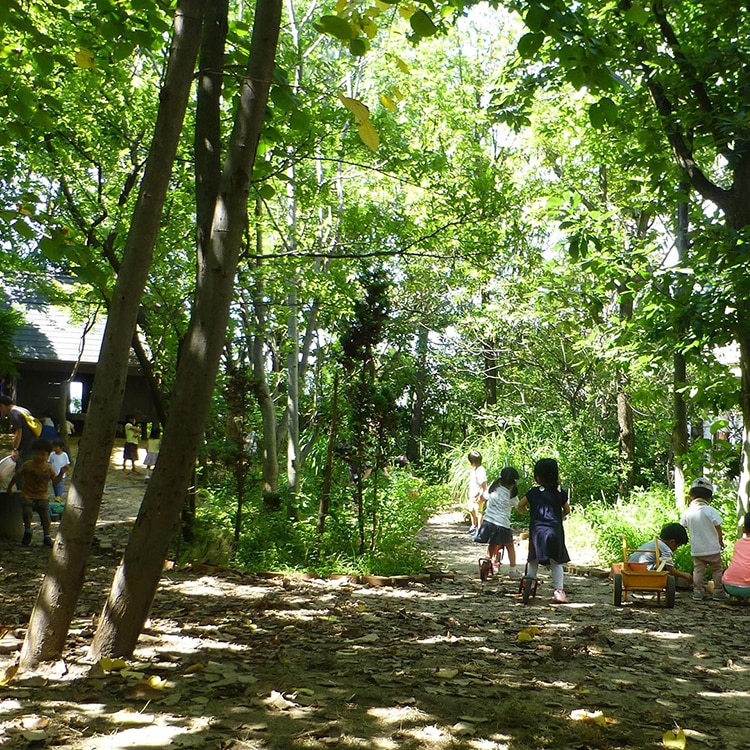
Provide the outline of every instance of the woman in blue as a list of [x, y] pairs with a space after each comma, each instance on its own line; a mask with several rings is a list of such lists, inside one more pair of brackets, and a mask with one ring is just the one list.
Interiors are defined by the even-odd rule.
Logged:
[[530, 489], [518, 504], [518, 511], [524, 512], [528, 507], [530, 514], [527, 577], [536, 578], [539, 564], [550, 566], [555, 602], [564, 603], [568, 601], [564, 589], [564, 563], [570, 562], [570, 558], [565, 545], [563, 521], [570, 511], [567, 493], [559, 488], [559, 469], [556, 459], [541, 459], [534, 465], [534, 475], [537, 486]]

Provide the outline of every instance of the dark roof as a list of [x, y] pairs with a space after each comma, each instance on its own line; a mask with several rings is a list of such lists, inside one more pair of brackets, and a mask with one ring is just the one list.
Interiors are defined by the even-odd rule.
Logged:
[[12, 305], [23, 314], [25, 321], [18, 330], [14, 338], [21, 360], [44, 360], [76, 363], [83, 346], [80, 363], [98, 363], [107, 315], [103, 312], [92, 321], [81, 321], [73, 319], [67, 309], [51, 305], [16, 304]]

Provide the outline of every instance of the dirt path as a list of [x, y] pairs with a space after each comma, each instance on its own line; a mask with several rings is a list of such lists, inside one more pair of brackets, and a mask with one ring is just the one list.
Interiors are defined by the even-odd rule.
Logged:
[[[36, 674], [21, 674], [0, 690], [0, 747], [27, 747], [31, 737], [61, 749], [180, 747], [268, 750], [295, 748], [405, 748], [409, 750], [534, 750], [544, 748], [631, 750], [662, 747], [662, 735], [677, 724], [687, 731], [687, 747], [734, 750], [750, 747], [750, 653], [746, 647], [750, 609], [709, 602], [695, 603], [682, 591], [672, 611], [641, 600], [617, 609], [611, 605], [611, 584], [599, 575], [569, 574], [565, 580], [571, 604], [552, 605], [548, 578], [543, 578], [538, 597], [526, 607], [518, 596], [518, 585], [502, 575], [482, 584], [475, 569], [479, 546], [471, 544], [459, 516], [450, 514], [434, 519], [421, 534], [444, 568], [454, 570], [456, 577], [402, 588], [372, 588], [336, 581], [265, 580], [242, 574], [200, 575], [183, 570], [165, 574], [150, 623], [128, 668], [109, 671], [87, 661], [86, 652], [119, 551], [124, 511], [129, 507], [113, 486], [105, 499], [112, 512], [97, 532], [100, 538], [65, 660]], [[0, 675], [13, 664], [45, 559], [44, 548], [0, 544], [1, 590], [0, 621], [13, 629], [0, 643]], [[142, 491], [135, 478], [117, 477], [132, 496]]]

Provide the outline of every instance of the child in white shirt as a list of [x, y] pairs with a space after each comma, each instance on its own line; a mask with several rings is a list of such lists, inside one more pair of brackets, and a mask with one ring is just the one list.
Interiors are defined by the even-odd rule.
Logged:
[[487, 501], [481, 526], [474, 538], [475, 542], [488, 544], [488, 556], [496, 565], [501, 555], [503, 548], [507, 550], [510, 567], [509, 578], [518, 580], [523, 576], [516, 566], [515, 550], [510, 522], [511, 510], [518, 505], [518, 492], [517, 481], [519, 477], [518, 471], [511, 467], [505, 467], [502, 471], [500, 477], [492, 483], [486, 495]]

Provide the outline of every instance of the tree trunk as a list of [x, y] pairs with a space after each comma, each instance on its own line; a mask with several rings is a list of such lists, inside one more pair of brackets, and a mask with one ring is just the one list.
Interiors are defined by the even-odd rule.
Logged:
[[673, 387], [673, 409], [674, 425], [672, 437], [672, 445], [674, 457], [674, 492], [676, 507], [683, 510], [686, 505], [686, 485], [684, 461], [687, 452], [688, 442], [687, 408], [685, 400], [679, 389], [683, 387], [686, 381], [686, 361], [684, 355], [677, 352], [674, 356], [673, 375], [674, 380]]
[[426, 367], [428, 344], [428, 329], [422, 325], [419, 329], [417, 335], [417, 349], [415, 381], [413, 390], [409, 438], [408, 437], [406, 456], [411, 463], [418, 464], [421, 457], [421, 441], [423, 426], [423, 409], [426, 393], [427, 372]]
[[332, 403], [325, 467], [321, 484], [318, 517], [316, 530], [319, 540], [323, 534], [330, 507], [330, 493], [332, 485], [334, 453], [338, 420], [338, 396], [339, 376], [337, 371], [334, 376]]
[[[635, 474], [635, 434], [633, 413], [628, 392], [629, 386], [629, 378], [626, 372], [620, 368], [617, 373], [617, 412], [619, 435], [619, 452], [618, 495], [621, 500], [626, 500], [629, 496], [634, 484]], [[620, 320], [624, 322], [632, 319], [633, 309], [633, 303], [632, 290], [625, 284], [620, 291], [619, 312]]]
[[258, 259], [256, 270], [256, 281], [253, 287], [253, 307], [255, 315], [255, 331], [252, 342], [251, 353], [253, 372], [253, 390], [261, 413], [262, 425], [262, 450], [261, 455], [262, 487], [262, 497], [275, 496], [278, 491], [279, 468], [278, 459], [277, 424], [275, 404], [266, 375], [265, 362], [266, 328], [266, 305], [262, 277], [260, 269], [263, 246], [262, 226], [260, 220], [262, 206], [259, 199], [256, 203], [256, 255]]
[[249, 59], [214, 213], [205, 264], [198, 277], [191, 321], [177, 372], [174, 396], [157, 466], [150, 482], [126, 551], [117, 572], [92, 645], [92, 655], [96, 658], [106, 655], [128, 657], [132, 654], [156, 593], [171, 535], [178, 521], [183, 494], [190, 478], [206, 424], [227, 326], [243, 232], [247, 222], [247, 202], [254, 158], [265, 115], [280, 26], [281, 0], [258, 0]]
[[21, 666], [27, 668], [61, 656], [67, 634], [83, 584], [87, 559], [91, 548], [126, 382], [130, 348], [141, 300], [152, 258], [188, 99], [200, 38], [201, 22], [205, 0], [180, 0], [175, 15], [172, 46], [147, 165], [143, 177], [111, 303], [86, 423], [58, 536], [32, 614], [21, 655]]
[[[674, 459], [674, 492], [676, 508], [683, 510], [686, 506], [686, 483], [684, 462], [688, 447], [687, 405], [681, 390], [686, 384], [687, 374], [686, 357], [680, 352], [675, 352], [673, 360], [673, 414], [674, 424], [672, 436], [672, 447]], [[682, 264], [686, 256], [688, 247], [689, 213], [689, 201], [678, 203], [677, 214], [676, 246], [678, 257], [678, 264]], [[678, 302], [691, 293], [680, 285], [675, 292]], [[690, 183], [685, 176], [680, 187], [680, 192], [690, 196]]]

